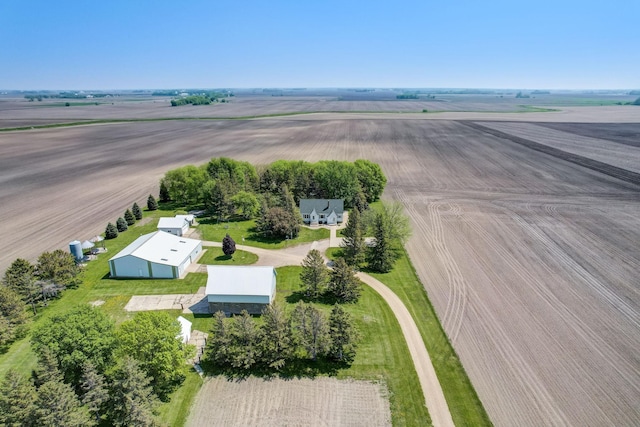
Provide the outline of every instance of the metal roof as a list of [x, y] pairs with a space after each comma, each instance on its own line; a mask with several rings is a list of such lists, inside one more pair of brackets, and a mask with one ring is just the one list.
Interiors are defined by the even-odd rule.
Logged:
[[185, 226], [185, 222], [188, 226], [186, 219], [177, 217], [160, 217], [157, 228], [176, 228], [181, 229]]
[[201, 244], [200, 240], [191, 239], [174, 235], [163, 231], [158, 231], [141, 236], [109, 260], [113, 260], [127, 256], [134, 256], [141, 259], [152, 262], [165, 265], [178, 266], [182, 264], [197, 247]]
[[344, 204], [343, 199], [300, 199], [300, 210], [301, 214], [311, 213], [315, 209], [318, 214], [323, 213], [329, 214], [334, 210], [338, 213], [342, 213], [344, 210]]
[[274, 267], [270, 266], [229, 266], [207, 265], [208, 278], [205, 293], [208, 295], [250, 295], [271, 296], [272, 288], [273, 278], [276, 273]]

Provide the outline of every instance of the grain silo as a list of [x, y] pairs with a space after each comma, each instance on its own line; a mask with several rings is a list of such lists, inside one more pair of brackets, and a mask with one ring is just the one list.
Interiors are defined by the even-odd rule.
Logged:
[[76, 261], [80, 261], [84, 258], [83, 251], [81, 245], [82, 245], [80, 241], [76, 240], [73, 241], [69, 243], [69, 247], [71, 254], [75, 257]]

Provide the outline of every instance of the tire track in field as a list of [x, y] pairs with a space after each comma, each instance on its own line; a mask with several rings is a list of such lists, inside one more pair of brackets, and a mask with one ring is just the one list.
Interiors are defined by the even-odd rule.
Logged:
[[428, 202], [427, 209], [430, 220], [430, 225], [426, 222], [421, 214], [403, 191], [395, 188], [394, 194], [397, 199], [402, 202], [417, 227], [428, 239], [430, 245], [436, 253], [445, 271], [449, 290], [446, 309], [442, 319], [442, 326], [447, 332], [452, 345], [456, 342], [461, 328], [467, 303], [467, 284], [455, 260], [446, 244], [439, 209], [440, 204], [436, 202]]
[[[640, 387], [627, 377], [630, 372], [640, 373], [628, 360], [620, 356], [610, 344], [588, 325], [569, 307], [559, 299], [545, 284], [540, 282], [524, 267], [516, 260], [514, 256], [494, 239], [491, 234], [476, 224], [467, 223], [486, 243], [515, 274], [546, 302], [547, 307], [555, 312], [564, 322], [575, 336], [579, 337], [582, 344], [588, 346], [590, 352], [598, 355], [597, 360], [604, 361], [609, 368], [614, 370], [618, 378], [622, 379], [636, 394], [640, 394]], [[554, 399], [549, 394], [538, 377], [513, 345], [506, 339], [497, 341], [506, 346], [505, 353], [514, 364], [515, 368], [531, 381], [521, 382], [524, 387], [532, 391], [532, 396], [537, 396], [548, 414], [556, 411]], [[538, 230], [514, 213], [506, 211], [510, 217], [529, 235], [545, 247], [552, 257], [562, 265], [567, 265], [583, 279], [591, 282], [598, 282], [593, 277], [570, 257], [542, 231]], [[576, 367], [569, 363], [566, 368], [577, 369], [585, 375], [580, 375], [581, 381], [575, 384], [581, 391], [580, 395], [589, 400], [594, 408], [613, 425], [615, 421], [611, 418], [611, 414], [603, 411], [601, 407], [602, 402], [594, 396], [593, 390], [598, 390], [603, 396], [607, 396], [607, 390], [600, 382], [586, 374], [588, 367]], [[564, 348], [565, 344], [553, 332], [538, 322], [537, 327], [549, 331], [548, 335], [558, 348]], [[570, 287], [566, 290], [578, 298], [582, 296]], [[637, 323], [637, 316], [634, 315], [630, 322]], [[510, 232], [515, 240], [518, 237], [515, 232]], [[618, 404], [610, 398], [608, 404]], [[607, 324], [609, 319], [605, 318], [600, 321]], [[582, 382], [587, 382], [589, 389], [586, 389]], [[485, 263], [485, 267], [491, 269], [491, 265]], [[611, 323], [610, 328], [615, 329], [615, 325]], [[487, 312], [482, 316], [492, 316]], [[592, 277], [586, 280], [584, 275]], [[577, 273], [576, 269], [583, 270]], [[514, 293], [514, 298], [519, 297]]]

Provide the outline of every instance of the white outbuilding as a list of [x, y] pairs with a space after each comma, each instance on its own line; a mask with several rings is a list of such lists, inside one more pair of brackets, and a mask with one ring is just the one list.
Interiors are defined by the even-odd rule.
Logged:
[[183, 219], [188, 222], [189, 226], [193, 226], [195, 221], [195, 215], [191, 214], [178, 214], [180, 215], [175, 215], [175, 218], [178, 218]]
[[182, 236], [188, 231], [189, 227], [189, 222], [185, 218], [181, 217], [160, 217], [157, 228], [158, 230], [172, 234], [178, 236]]
[[237, 314], [246, 309], [250, 314], [260, 314], [263, 308], [272, 302], [275, 297], [276, 287], [276, 271], [274, 267], [268, 266], [223, 266], [207, 265], [208, 278], [205, 292], [207, 296], [210, 313], [221, 311], [226, 313]]
[[188, 320], [181, 316], [180, 315], [177, 319], [181, 326], [181, 332], [179, 336], [177, 338], [181, 340], [184, 344], [188, 343], [190, 339], [192, 323]]
[[111, 277], [118, 278], [178, 278], [184, 275], [188, 266], [202, 254], [202, 242], [198, 240], [180, 237], [161, 231], [152, 233], [141, 236], [109, 260], [109, 264]]

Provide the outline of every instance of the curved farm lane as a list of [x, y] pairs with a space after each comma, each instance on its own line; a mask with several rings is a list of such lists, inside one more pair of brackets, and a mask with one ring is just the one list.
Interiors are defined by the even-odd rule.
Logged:
[[[399, 297], [389, 288], [381, 282], [366, 273], [358, 272], [357, 277], [374, 290], [385, 300], [393, 312], [399, 323], [413, 361], [415, 369], [423, 391], [426, 405], [432, 421], [432, 425], [436, 427], [455, 427], [454, 423], [449, 409], [430, 357], [415, 321]], [[290, 265], [300, 265], [309, 250], [317, 249], [323, 252], [329, 247], [329, 239], [306, 244], [299, 245], [284, 249], [276, 250], [263, 249], [250, 246], [240, 245], [235, 246], [241, 250], [256, 253], [259, 257], [257, 265], [283, 266]], [[222, 247], [221, 242], [203, 241], [203, 246]]]

